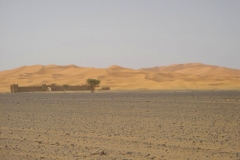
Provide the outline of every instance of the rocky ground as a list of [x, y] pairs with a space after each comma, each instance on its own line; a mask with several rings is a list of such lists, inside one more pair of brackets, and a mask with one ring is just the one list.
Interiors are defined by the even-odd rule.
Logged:
[[114, 159], [118, 160], [143, 159], [208, 159], [229, 159], [240, 160], [240, 91], [150, 91], [116, 92], [111, 91], [109, 92], [101, 92], [93, 94], [84, 92], [74, 93], [20, 93], [10, 94], [4, 93], [0, 94], [0, 159], [5, 159], [9, 160], [18, 159], [65, 159], [69, 160], [84, 159]]

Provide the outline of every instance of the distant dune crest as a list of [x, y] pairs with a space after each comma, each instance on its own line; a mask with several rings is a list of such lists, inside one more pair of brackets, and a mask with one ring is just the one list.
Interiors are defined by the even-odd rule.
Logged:
[[211, 65], [207, 65], [199, 63], [189, 63], [185, 64], [176, 64], [168, 66], [159, 67], [147, 68], [143, 68], [139, 70], [154, 72], [171, 72], [194, 75], [205, 75], [224, 76], [240, 76], [240, 70], [227, 68], [223, 67], [215, 66]]
[[198, 63], [188, 63], [186, 64], [175, 64], [167, 66], [147, 68], [142, 68], [137, 70], [129, 68], [125, 68], [117, 65], [113, 65], [105, 69], [101, 68], [85, 67], [80, 67], [72, 64], [72, 65], [61, 66], [52, 64], [44, 66], [40, 65], [25, 66], [10, 70], [0, 72], [0, 92], [8, 92], [10, 84], [18, 84], [22, 86], [29, 86], [54, 83], [60, 85], [64, 84], [77, 85], [85, 84], [87, 78], [96, 78], [101, 80], [103, 86], [105, 85], [117, 90], [147, 89], [240, 89], [240, 70]]

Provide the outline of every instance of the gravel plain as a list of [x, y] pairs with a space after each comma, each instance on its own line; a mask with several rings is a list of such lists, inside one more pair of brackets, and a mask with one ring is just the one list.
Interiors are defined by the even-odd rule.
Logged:
[[107, 92], [98, 92], [94, 94], [85, 92], [67, 93], [14, 93], [16, 94], [4, 93], [0, 94], [0, 160], [29, 159], [65, 159], [69, 160], [86, 159], [109, 159], [114, 160], [147, 159], [165, 160], [172, 159], [217, 159], [227, 159], [240, 160], [240, 91], [125, 91], [111, 91]]

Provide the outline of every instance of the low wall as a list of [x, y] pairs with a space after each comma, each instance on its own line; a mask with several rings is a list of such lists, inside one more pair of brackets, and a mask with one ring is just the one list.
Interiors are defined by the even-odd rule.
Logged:
[[[65, 88], [66, 91], [79, 91], [90, 90], [90, 87], [85, 85], [81, 85], [83, 86], [69, 86]], [[63, 86], [54, 86], [56, 87], [52, 90], [55, 91], [64, 91], [64, 88]]]
[[[48, 88], [51, 88], [51, 91], [64, 91], [64, 88], [63, 86], [58, 86], [54, 84], [49, 85], [43, 84], [41, 85], [43, 86], [27, 86], [19, 87], [18, 84], [12, 84], [10, 87], [10, 89], [11, 93], [24, 92], [44, 92], [48, 91]], [[90, 87], [86, 85], [78, 85], [74, 86], [69, 86], [65, 88], [66, 91], [83, 91], [90, 90]]]
[[106, 87], [102, 87], [102, 90], [110, 90], [110, 87], [104, 86]]
[[18, 92], [32, 92], [37, 91], [35, 92], [43, 91], [42, 88], [42, 86], [34, 86], [32, 87], [18, 87]]
[[84, 90], [90, 90], [90, 87], [85, 85], [81, 85], [83, 86], [70, 86], [66, 89], [71, 91]]

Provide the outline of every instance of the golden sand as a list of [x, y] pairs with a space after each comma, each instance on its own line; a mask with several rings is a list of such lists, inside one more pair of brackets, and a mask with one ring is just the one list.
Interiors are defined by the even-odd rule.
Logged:
[[25, 66], [11, 70], [1, 71], [0, 74], [0, 92], [9, 92], [10, 84], [18, 84], [21, 86], [29, 86], [54, 83], [60, 85], [64, 84], [77, 85], [85, 84], [87, 78], [96, 78], [101, 80], [103, 86], [110, 86], [112, 90], [124, 90], [147, 89], [155, 90], [164, 89], [168, 90], [177, 89], [181, 90], [196, 89], [204, 90], [209, 89], [218, 89], [223, 90], [240, 89], [240, 70], [216, 66], [206, 65], [199, 63], [189, 63], [187, 64], [179, 64], [161, 67], [145, 68], [139, 69], [137, 70], [129, 68], [125, 68], [115, 65], [105, 68], [77, 67], [79, 66], [71, 65], [64, 66], [52, 65], [43, 66], [41, 65]]

